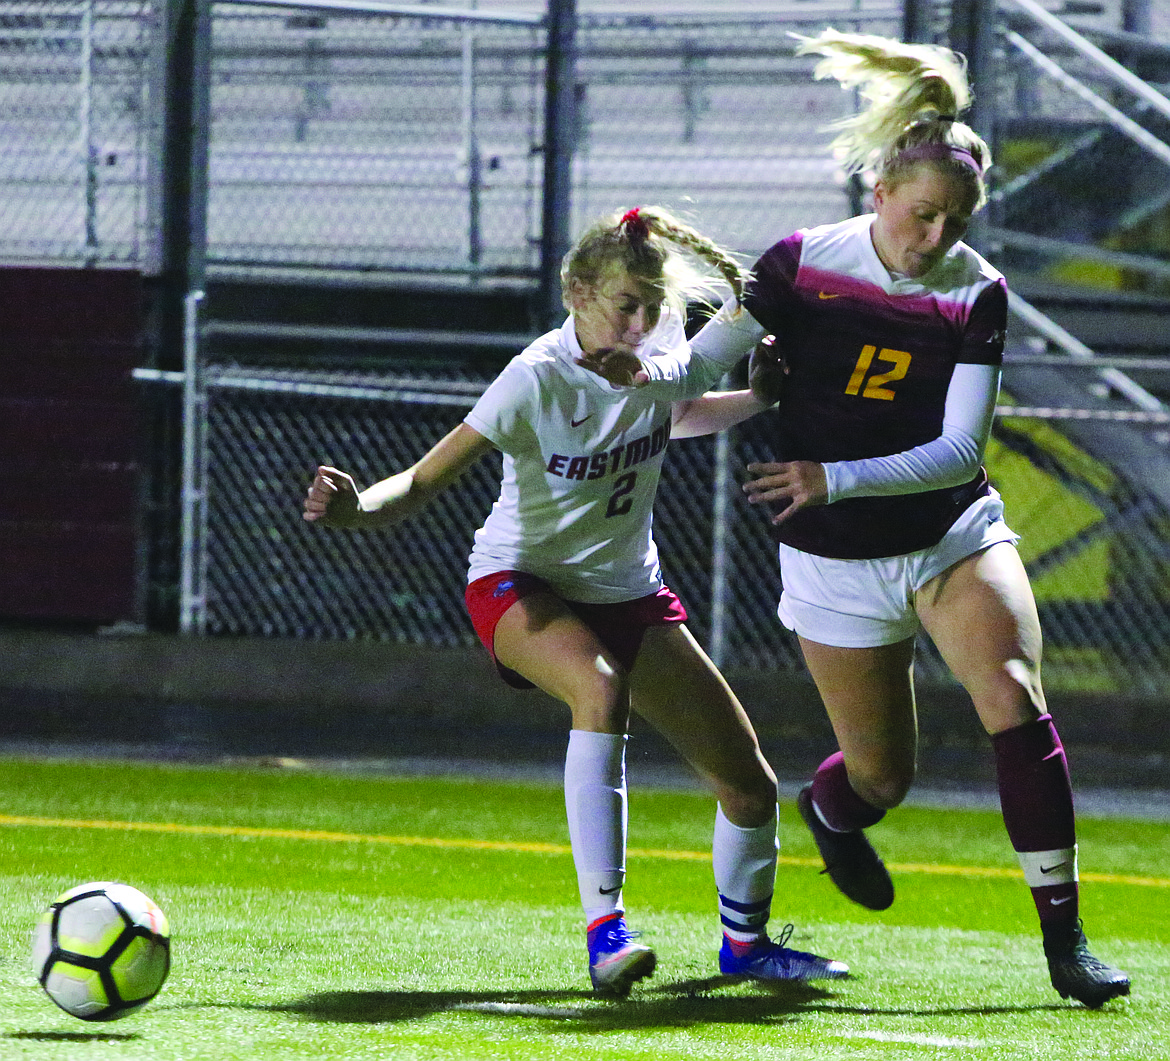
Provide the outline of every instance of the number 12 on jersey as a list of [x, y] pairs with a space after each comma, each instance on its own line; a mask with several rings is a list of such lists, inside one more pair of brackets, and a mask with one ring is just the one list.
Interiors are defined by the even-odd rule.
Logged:
[[[908, 352], [884, 348], [879, 351], [874, 345], [868, 344], [862, 348], [851, 377], [845, 389], [846, 394], [883, 400], [893, 400], [896, 393], [885, 385], [902, 379], [906, 376], [912, 357]], [[876, 373], [866, 378], [875, 359], [879, 362], [884, 362], [893, 366], [889, 371]]]

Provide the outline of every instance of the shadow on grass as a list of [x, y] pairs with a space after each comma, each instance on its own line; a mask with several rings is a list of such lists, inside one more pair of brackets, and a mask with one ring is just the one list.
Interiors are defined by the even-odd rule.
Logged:
[[411, 1021], [442, 1013], [463, 1012], [494, 1016], [563, 1022], [566, 1027], [615, 1030], [683, 1026], [699, 1023], [779, 1023], [792, 1020], [801, 1013], [818, 1008], [815, 1004], [834, 997], [822, 988], [805, 983], [751, 984], [751, 993], [736, 994], [714, 993], [743, 982], [732, 977], [714, 977], [637, 990], [627, 999], [605, 1000], [586, 990], [549, 990], [468, 992], [378, 991], [323, 992], [290, 1002], [262, 1007], [269, 1012], [285, 1013], [305, 1019], [327, 1023], [382, 1023]]
[[[719, 976], [638, 989], [627, 999], [601, 999], [588, 990], [468, 991], [343, 991], [318, 993], [293, 1001], [256, 1008], [323, 1023], [370, 1024], [413, 1021], [438, 1014], [463, 1012], [491, 1016], [552, 1021], [571, 1029], [624, 1030], [687, 1026], [697, 1024], [778, 1024], [792, 1022], [804, 1014], [820, 1012], [842, 1015], [856, 1014], [871, 1017], [983, 1017], [1006, 1014], [1064, 1010], [1070, 1007], [1057, 1003], [1006, 1006], [932, 1007], [928, 1005], [899, 1007], [857, 1007], [839, 1004], [831, 991], [809, 983], [748, 984], [736, 978]], [[727, 989], [746, 985], [747, 991], [727, 994]]]
[[40, 1042], [127, 1042], [136, 1040], [140, 1038], [139, 1033], [85, 1032], [45, 1032], [22, 1031], [5, 1033], [0, 1038]]

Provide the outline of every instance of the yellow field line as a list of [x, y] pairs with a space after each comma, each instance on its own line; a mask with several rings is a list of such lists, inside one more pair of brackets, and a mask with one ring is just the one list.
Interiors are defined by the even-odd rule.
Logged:
[[[194, 825], [178, 823], [54, 818], [0, 814], [0, 826], [104, 830], [268, 839], [285, 839], [324, 842], [354, 843], [562, 855], [571, 854], [568, 845], [537, 842], [480, 840], [473, 839], [365, 834], [316, 830], [220, 825]], [[1021, 870], [1010, 868], [904, 863], [889, 863], [889, 870], [900, 873], [915, 873], [946, 876], [1021, 879]], [[1170, 878], [1088, 872], [1080, 874], [1080, 881], [1164, 888], [1170, 887]], [[711, 853], [668, 849], [646, 849], [630, 848], [629, 857], [709, 862]], [[780, 856], [781, 865], [820, 868], [820, 859]]]

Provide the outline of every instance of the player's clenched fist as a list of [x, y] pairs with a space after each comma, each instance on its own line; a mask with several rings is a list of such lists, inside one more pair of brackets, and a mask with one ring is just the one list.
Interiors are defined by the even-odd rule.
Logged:
[[648, 382], [649, 376], [637, 355], [630, 351], [610, 348], [605, 348], [590, 354], [584, 354], [575, 360], [577, 364], [601, 376], [614, 386], [631, 387], [639, 387]]
[[776, 347], [775, 335], [766, 335], [756, 346], [749, 358], [749, 385], [753, 395], [758, 399], [771, 405], [777, 403], [782, 396], [789, 370], [783, 355]]
[[303, 513], [304, 520], [320, 522], [326, 526], [345, 527], [357, 526], [360, 516], [359, 492], [353, 478], [343, 471], [327, 466], [320, 466], [307, 492]]

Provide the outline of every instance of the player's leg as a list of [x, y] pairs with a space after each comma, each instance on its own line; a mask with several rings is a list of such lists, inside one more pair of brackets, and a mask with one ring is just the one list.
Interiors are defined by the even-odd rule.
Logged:
[[715, 792], [718, 802], [713, 842], [713, 866], [724, 933], [719, 965], [724, 973], [764, 979], [805, 980], [846, 976], [846, 965], [783, 946], [787, 936], [774, 943], [766, 934], [775, 883], [777, 857], [776, 778], [761, 751], [753, 728], [738, 698], [683, 624], [675, 623], [647, 628], [631, 676], [632, 708], [663, 734]]
[[1039, 915], [1053, 983], [1063, 997], [1072, 996], [1092, 1007], [1129, 990], [1128, 976], [1097, 961], [1086, 949], [1080, 920], [1076, 835], [1072, 793], [1065, 753], [1046, 705], [1040, 679], [1041, 631], [1034, 598], [1022, 563], [1013, 544], [1001, 542], [969, 557], [929, 581], [918, 593], [917, 608], [924, 626], [957, 679], [967, 689], [993, 745], [1003, 820], [1031, 891]]
[[820, 764], [811, 783], [797, 797], [798, 810], [815, 839], [830, 878], [847, 897], [871, 909], [880, 910], [891, 906], [895, 893], [887, 869], [863, 831], [881, 820], [887, 809], [900, 805], [913, 782], [916, 764], [917, 724], [912, 674], [914, 646], [913, 637], [874, 647], [844, 647], [829, 645], [800, 636], [805, 662], [818, 689], [840, 749]]
[[568, 705], [573, 718], [565, 762], [564, 789], [569, 835], [586, 925], [591, 980], [597, 990], [616, 995], [626, 994], [634, 982], [651, 974], [657, 961], [651, 949], [637, 942], [625, 924], [622, 892], [625, 876], [627, 821], [625, 751], [629, 704], [628, 676], [593, 632], [557, 597], [549, 591], [534, 591], [519, 597], [496, 622], [493, 643], [497, 661]]
[[912, 679], [914, 638], [920, 627], [912, 605], [911, 565], [907, 557], [855, 560], [820, 557], [781, 544], [779, 551], [784, 586], [777, 612], [782, 622], [798, 635], [805, 661], [816, 684], [840, 748], [819, 765], [812, 782], [797, 795], [797, 809], [816, 840], [830, 878], [847, 897], [872, 909], [885, 909], [895, 896], [888, 872], [863, 831], [883, 818], [886, 809], [900, 804], [913, 780], [916, 760], [917, 730]]

